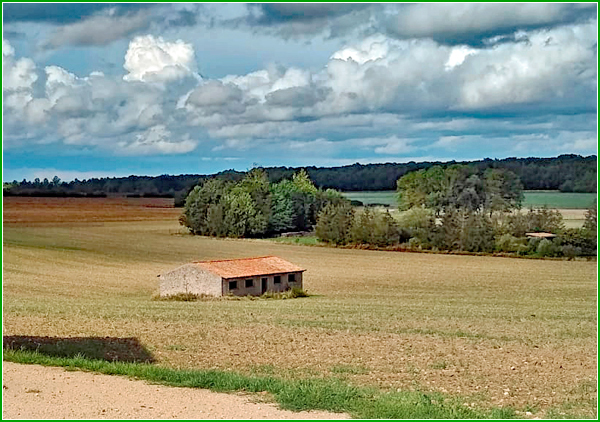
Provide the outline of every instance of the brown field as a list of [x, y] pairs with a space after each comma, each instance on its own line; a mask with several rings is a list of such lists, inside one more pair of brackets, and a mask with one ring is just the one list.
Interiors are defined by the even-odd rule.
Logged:
[[[376, 385], [382, 388], [433, 390], [466, 397], [465, 401], [479, 405], [507, 405], [540, 417], [567, 416], [595, 417], [597, 409], [597, 263], [592, 262], [402, 253], [298, 246], [262, 240], [222, 240], [186, 235], [177, 222], [179, 211], [170, 207], [169, 199], [38, 199], [4, 198], [3, 316], [4, 336], [99, 337], [136, 338], [153, 356], [158, 364], [181, 368], [216, 368], [287, 377], [337, 376], [359, 385]], [[215, 300], [196, 302], [163, 302], [150, 299], [158, 287], [157, 274], [192, 260], [257, 256], [274, 254], [306, 268], [305, 287], [312, 297], [292, 300]]]

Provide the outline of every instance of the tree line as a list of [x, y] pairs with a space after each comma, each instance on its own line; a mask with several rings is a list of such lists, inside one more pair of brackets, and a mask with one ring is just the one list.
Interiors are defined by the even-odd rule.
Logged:
[[180, 218], [180, 224], [186, 227], [194, 234], [221, 237], [263, 237], [285, 232], [299, 232], [312, 230], [317, 221], [317, 217], [323, 207], [329, 204], [349, 203], [340, 193], [331, 189], [323, 190], [316, 187], [305, 171], [301, 170], [289, 179], [284, 179], [277, 183], [270, 182], [265, 171], [261, 169], [253, 169], [237, 182], [218, 178], [208, 179], [193, 189], [186, 198], [183, 212]]
[[[488, 168], [482, 171], [473, 166], [453, 165], [448, 167], [436, 166], [410, 173], [397, 180], [397, 187], [399, 208], [402, 212], [394, 219], [389, 212], [367, 207], [361, 211], [345, 203], [327, 205], [319, 214], [316, 229], [316, 236], [325, 242], [337, 245], [361, 245], [371, 247], [398, 247], [402, 249], [482, 252], [486, 253], [497, 252], [542, 256], [595, 256], [597, 252], [597, 206], [592, 207], [587, 211], [584, 225], [581, 229], [565, 228], [561, 212], [544, 208], [523, 213], [520, 209], [523, 196], [523, 185], [514, 173], [506, 169]], [[550, 238], [528, 237], [526, 233], [545, 232], [555, 236]]]
[[[317, 188], [344, 191], [377, 190], [394, 190], [398, 179], [410, 173], [438, 166], [445, 168], [455, 165], [469, 165], [479, 174], [488, 169], [502, 169], [511, 171], [519, 178], [525, 190], [559, 190], [565, 192], [597, 192], [597, 156], [584, 157], [577, 155], [562, 155], [554, 158], [510, 158], [499, 160], [488, 159], [468, 162], [421, 162], [373, 164], [364, 165], [358, 164], [340, 167], [304, 167], [307, 175]], [[22, 180], [4, 184], [4, 195], [35, 196], [101, 196], [110, 195], [158, 197], [174, 197], [177, 205], [182, 206], [189, 192], [198, 184], [208, 179], [214, 178], [236, 182], [242, 179], [247, 172], [228, 170], [212, 175], [186, 174], [188, 175], [134, 176], [118, 178], [96, 178], [66, 182], [45, 179], [32, 181]], [[290, 167], [271, 167], [264, 169], [270, 183], [277, 183], [285, 179], [289, 179], [302, 168]]]

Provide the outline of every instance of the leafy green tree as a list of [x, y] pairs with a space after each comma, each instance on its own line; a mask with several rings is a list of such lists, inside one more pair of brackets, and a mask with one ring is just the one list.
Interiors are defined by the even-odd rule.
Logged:
[[291, 180], [285, 179], [276, 184], [271, 186], [272, 201], [269, 228], [271, 232], [280, 232], [289, 230], [294, 231], [302, 231], [311, 229], [317, 223], [317, 216], [322, 207], [326, 204], [332, 202], [339, 202], [344, 200], [340, 193], [330, 190], [324, 192], [317, 189], [310, 179], [306, 171], [303, 170], [293, 175]]
[[490, 169], [485, 170], [484, 177], [484, 189], [486, 193], [486, 197], [484, 207], [489, 212], [491, 217], [494, 212], [498, 212], [502, 213], [510, 211], [512, 209], [520, 209], [524, 197], [523, 192], [523, 187], [519, 179], [513, 172], [502, 169]]
[[228, 228], [224, 221], [225, 217], [225, 209], [224, 200], [218, 204], [210, 204], [207, 213], [206, 222], [207, 230], [206, 234], [210, 236], [221, 237], [227, 236], [228, 232]]
[[425, 206], [429, 192], [429, 188], [426, 177], [425, 170], [408, 173], [397, 181], [397, 198], [400, 210], [407, 210], [414, 207]]
[[294, 226], [293, 223], [294, 209], [291, 197], [286, 188], [286, 183], [282, 182], [271, 185], [271, 210], [268, 223], [269, 231], [275, 233], [279, 233], [293, 230]]
[[499, 252], [517, 252], [525, 246], [526, 242], [526, 238], [519, 238], [515, 237], [507, 233], [500, 236], [496, 239], [495, 250]]
[[495, 244], [494, 230], [491, 222], [486, 214], [470, 212], [465, 217], [461, 234], [461, 249], [466, 251], [475, 252], [490, 252], [494, 250]]
[[583, 226], [584, 233], [587, 237], [595, 239], [597, 238], [597, 205], [595, 202], [586, 212], [585, 216], [585, 220]]
[[242, 237], [264, 233], [266, 229], [266, 221], [257, 209], [251, 195], [239, 185], [231, 190], [224, 198], [224, 204], [225, 214], [223, 220], [223, 224], [227, 231], [227, 235], [231, 237]]
[[369, 244], [373, 243], [374, 221], [373, 213], [370, 208], [366, 207], [361, 213], [355, 214], [349, 234], [349, 240], [354, 244]]
[[190, 193], [186, 199], [184, 210], [179, 222], [189, 228], [192, 233], [203, 235], [209, 235], [214, 228], [209, 229], [208, 222], [208, 212], [211, 206], [219, 205], [223, 197], [230, 191], [233, 186], [231, 183], [218, 179], [208, 179], [200, 186], [196, 186]]
[[450, 208], [466, 210], [472, 212], [479, 212], [484, 209], [488, 210], [505, 212], [511, 209], [519, 207], [522, 200], [522, 186], [513, 172], [489, 169], [483, 174], [483, 178], [477, 173], [477, 169], [472, 166], [460, 165], [453, 165], [444, 169], [440, 165], [407, 174], [397, 181], [398, 196], [400, 209], [407, 209], [417, 206], [422, 206], [433, 209], [438, 217]]
[[417, 244], [423, 247], [426, 247], [430, 245], [437, 228], [434, 212], [431, 209], [423, 207], [414, 207], [404, 212], [400, 216], [398, 221], [399, 227], [408, 232], [408, 236], [413, 239], [413, 244]]
[[536, 250], [536, 254], [542, 257], [551, 257], [558, 256], [562, 254], [562, 250], [560, 242], [554, 241], [547, 239], [542, 239], [538, 244]]
[[350, 239], [350, 230], [352, 226], [354, 217], [354, 212], [349, 203], [343, 203], [339, 204], [329, 204], [323, 208], [319, 214], [316, 229], [316, 236], [323, 241], [337, 245], [343, 245], [348, 243]]
[[400, 230], [397, 223], [391, 215], [388, 210], [381, 212], [376, 212], [373, 219], [373, 228], [371, 238], [371, 243], [380, 246], [388, 246], [398, 244], [402, 241], [407, 240], [410, 236], [406, 233]]
[[238, 183], [215, 178], [205, 181], [191, 190], [186, 199], [183, 213], [179, 223], [189, 228], [192, 233], [211, 236], [252, 237], [292, 230], [306, 230], [316, 224], [317, 214], [321, 207], [330, 202], [340, 203], [347, 202], [340, 193], [330, 190], [324, 192], [316, 188], [303, 170], [289, 179], [285, 179], [276, 184], [271, 184], [263, 169], [258, 168], [248, 172]]
[[236, 186], [249, 194], [252, 200], [255, 212], [252, 219], [250, 234], [261, 234], [266, 232], [271, 212], [271, 193], [270, 184], [266, 172], [260, 168], [255, 168], [248, 173]]

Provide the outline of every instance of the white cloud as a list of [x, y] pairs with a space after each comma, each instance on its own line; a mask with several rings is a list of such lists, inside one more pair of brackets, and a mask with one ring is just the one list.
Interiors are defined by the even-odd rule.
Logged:
[[319, 151], [321, 154], [325, 150], [331, 150], [336, 147], [336, 143], [323, 138], [307, 141], [291, 141], [286, 144], [290, 149], [298, 151], [302, 150], [310, 154], [314, 154], [315, 151]]
[[475, 109], [515, 104], [529, 103], [544, 99], [560, 101], [570, 97], [572, 102], [580, 100], [572, 97], [584, 90], [597, 89], [595, 65], [597, 61], [596, 48], [597, 38], [595, 34], [597, 27], [597, 20], [587, 24], [573, 27], [531, 32], [526, 35], [526, 42], [508, 43], [500, 45], [492, 49], [482, 50], [462, 67], [460, 100], [455, 108]]
[[36, 67], [34, 62], [28, 58], [21, 58], [15, 61], [15, 53], [14, 49], [9, 42], [3, 39], [2, 43], [3, 63], [2, 85], [4, 91], [30, 90], [38, 78], [37, 74], [35, 73]]
[[477, 54], [478, 50], [464, 46], [458, 46], [451, 49], [450, 56], [445, 64], [445, 70], [449, 71], [458, 66], [462, 64], [469, 55]]
[[74, 94], [73, 90], [77, 85], [81, 85], [84, 81], [80, 81], [78, 77], [62, 68], [57, 66], [48, 66], [45, 68], [46, 78], [46, 82], [45, 87], [46, 91], [46, 95], [52, 106], [56, 105], [61, 98], [65, 98], [67, 100], [76, 101], [79, 99]]
[[276, 91], [297, 87], [301, 87], [309, 85], [311, 81], [311, 75], [308, 71], [291, 67], [286, 69], [270, 65], [267, 69], [254, 72], [242, 76], [232, 75], [228, 75], [220, 80], [225, 84], [233, 84], [242, 89], [247, 96], [254, 98], [261, 102], [265, 101], [267, 95]]
[[568, 148], [574, 151], [588, 154], [592, 152], [597, 155], [598, 141], [597, 137], [592, 138], [587, 138], [579, 139], [575, 140], [572, 144], [567, 146]]
[[182, 139], [178, 141], [173, 140], [171, 132], [163, 125], [157, 125], [140, 134], [137, 134], [133, 142], [122, 141], [118, 144], [120, 148], [120, 153], [128, 155], [174, 154], [180, 154], [193, 151], [197, 147], [197, 142], [191, 140], [186, 136]]
[[366, 62], [378, 60], [386, 58], [389, 54], [390, 46], [389, 40], [380, 34], [366, 39], [356, 46], [348, 46], [338, 51], [331, 55], [330, 59], [337, 59], [345, 61], [352, 60], [361, 65], [365, 64]]
[[452, 151], [456, 151], [457, 146], [467, 141], [470, 138], [466, 136], [456, 136], [452, 135], [450, 136], [441, 136], [435, 143], [431, 144], [430, 148], [436, 148], [434, 149], [440, 148]]
[[127, 81], [158, 82], [168, 82], [187, 77], [199, 78], [194, 50], [192, 45], [181, 40], [170, 42], [166, 41], [161, 37], [155, 37], [151, 35], [135, 37], [130, 43], [125, 58], [124, 68], [129, 72], [123, 79]]
[[374, 152], [378, 154], [404, 154], [413, 151], [414, 147], [411, 145], [407, 139], [399, 139], [396, 137], [392, 137], [387, 139], [385, 145], [380, 146], [375, 148]]
[[452, 98], [452, 86], [449, 82], [449, 74], [444, 71], [452, 50], [448, 47], [442, 46], [430, 40], [398, 41], [377, 35], [364, 41], [357, 46], [347, 47], [334, 54], [327, 65], [327, 77], [324, 83], [333, 90], [332, 103], [322, 105], [327, 109], [338, 113], [351, 111], [372, 110], [383, 108], [402, 109], [415, 111], [447, 104]]
[[33, 100], [33, 87], [38, 78], [35, 64], [30, 58], [15, 58], [15, 51], [8, 41], [3, 39], [2, 46], [2, 72], [3, 104], [5, 113], [10, 111], [17, 120], [27, 120], [27, 115], [26, 110], [28, 106]]

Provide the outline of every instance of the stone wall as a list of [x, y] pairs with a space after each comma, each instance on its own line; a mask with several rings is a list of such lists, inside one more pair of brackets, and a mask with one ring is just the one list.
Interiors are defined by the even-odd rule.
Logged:
[[[243, 296], [250, 295], [259, 296], [264, 292], [262, 287], [263, 279], [266, 279], [266, 287], [265, 291], [280, 292], [287, 290], [293, 287], [297, 287], [302, 288], [302, 272], [298, 272], [294, 273], [287, 273], [283, 274], [231, 279], [223, 280], [223, 291], [225, 295], [230, 294], [238, 296]], [[289, 274], [293, 274], [295, 281], [289, 281]], [[236, 287], [232, 289], [229, 282], [236, 282]], [[280, 283], [275, 283], [275, 277], [280, 276]], [[251, 281], [251, 286], [246, 287], [246, 280]]]
[[187, 264], [159, 276], [160, 284], [160, 296], [169, 296], [181, 293], [202, 294], [214, 296], [221, 296], [223, 293], [222, 288], [221, 277], [202, 269], [193, 264]]

